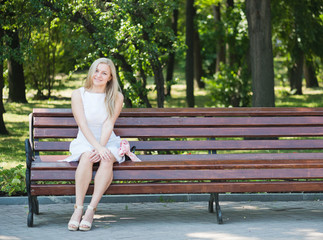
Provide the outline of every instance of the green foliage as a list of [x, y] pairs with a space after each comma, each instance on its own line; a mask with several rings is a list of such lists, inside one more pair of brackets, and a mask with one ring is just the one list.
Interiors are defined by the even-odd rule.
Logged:
[[4, 193], [10, 195], [8, 196], [19, 194], [25, 194], [26, 192], [25, 177], [25, 168], [23, 168], [23, 165], [19, 164], [19, 165], [13, 168], [9, 169], [5, 169], [2, 167], [0, 167], [0, 191]]
[[[143, 97], [147, 95], [146, 80], [149, 76], [155, 76], [156, 66], [161, 69], [165, 64], [169, 52], [173, 51], [181, 45], [177, 42], [169, 23], [170, 16], [178, 1], [146, 0], [134, 1], [118, 0], [110, 1], [80, 0], [72, 1], [68, 0], [46, 1], [37, 0], [33, 1], [21, 0], [12, 0], [0, 5], [0, 22], [4, 29], [14, 30], [19, 28], [21, 41], [23, 41], [21, 55], [4, 49], [7, 54], [2, 60], [15, 53], [20, 62], [24, 62], [26, 79], [29, 88], [37, 90], [37, 95], [41, 97], [47, 94], [49, 98], [56, 73], [67, 73], [75, 70], [87, 68], [97, 57], [108, 57], [113, 59], [117, 66], [121, 84], [125, 93], [136, 106], [144, 106], [144, 101]], [[10, 41], [6, 35], [6, 42]]]
[[224, 107], [245, 107], [250, 106], [251, 100], [251, 81], [248, 75], [246, 66], [239, 69], [235, 69], [227, 65], [221, 64], [220, 66], [220, 70], [215, 74], [214, 79], [205, 79], [209, 93], [210, 93], [212, 98], [216, 103], [218, 105]]
[[[323, 55], [323, 48], [320, 46], [323, 41], [323, 30], [322, 7], [322, 2], [319, 0], [285, 0], [287, 1], [272, 0], [271, 4], [272, 10], [272, 24], [273, 28], [272, 32], [273, 42], [273, 47], [274, 55], [277, 56], [284, 57], [285, 62], [281, 63], [288, 69], [292, 68], [298, 55], [300, 50], [305, 53], [305, 57], [310, 59], [316, 56], [322, 59]], [[285, 74], [287, 76], [287, 70]]]
[[133, 1], [117, 0], [104, 2], [98, 1], [84, 0], [72, 1], [60, 0], [55, 2], [49, 1], [39, 1], [40, 7], [51, 13], [53, 18], [60, 19], [60, 23], [64, 25], [68, 25], [72, 27], [71, 35], [73, 39], [76, 33], [82, 36], [87, 36], [91, 42], [82, 42], [87, 49], [87, 53], [82, 57], [78, 57], [77, 68], [87, 67], [91, 63], [97, 58], [102, 56], [112, 58], [117, 65], [120, 83], [126, 96], [130, 99], [134, 106], [141, 106], [145, 103], [143, 97], [147, 95], [146, 81], [147, 77], [154, 75], [154, 67], [158, 62], [160, 67], [165, 63], [168, 53], [174, 50], [177, 46], [176, 40], [172, 30], [167, 23], [169, 19], [170, 14], [176, 5], [176, 1], [149, 0], [141, 1]]

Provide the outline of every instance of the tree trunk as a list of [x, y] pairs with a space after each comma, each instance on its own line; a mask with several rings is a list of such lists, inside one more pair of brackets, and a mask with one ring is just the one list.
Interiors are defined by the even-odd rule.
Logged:
[[290, 84], [291, 92], [296, 95], [302, 95], [302, 86], [303, 72], [304, 56], [304, 52], [296, 45], [293, 50], [292, 59], [292, 66], [288, 71], [289, 75], [288, 73]]
[[[17, 57], [10, 56], [7, 62], [8, 62], [8, 72], [9, 92], [8, 101], [11, 102], [18, 102], [25, 103], [27, 102], [25, 92], [25, 81], [23, 69], [23, 64], [18, 61]], [[18, 34], [17, 30], [15, 31], [8, 31], [8, 35], [11, 39], [10, 44], [10, 48], [19, 53], [20, 51], [20, 46]], [[22, 58], [22, 56], [19, 57]]]
[[[175, 64], [175, 52], [171, 51], [173, 52], [169, 53], [168, 61], [167, 65], [166, 84], [166, 91], [165, 95], [167, 96], [171, 96], [171, 88], [173, 77], [174, 70]], [[172, 30], [174, 31], [174, 35], [177, 36], [177, 31], [178, 19], [179, 11], [178, 9], [174, 9], [173, 11], [172, 22]]]
[[186, 55], [185, 78], [186, 76], [186, 98], [188, 107], [194, 107], [195, 103], [194, 94], [194, 0], [186, 0], [186, 42], [187, 48]]
[[272, 49], [271, 32], [270, 0], [246, 0], [246, 8], [250, 46], [250, 57], [252, 81], [253, 96], [252, 103], [254, 107], [275, 107], [274, 82], [273, 55]]
[[306, 87], [308, 88], [312, 88], [319, 87], [318, 81], [316, 75], [314, 63], [312, 58], [306, 58], [306, 61], [305, 59], [303, 69], [304, 73], [304, 76], [306, 80]]
[[[238, 60], [238, 58], [236, 52], [236, 33], [232, 34], [228, 34], [227, 39], [228, 48], [229, 60], [229, 64], [232, 68]], [[227, 0], [227, 15], [230, 17], [232, 17], [232, 13], [234, 9], [234, 1], [232, 0]]]
[[199, 88], [201, 89], [205, 88], [205, 84], [202, 80], [203, 72], [202, 65], [203, 59], [202, 61], [201, 51], [199, 34], [197, 29], [195, 29], [194, 32], [194, 72], [195, 80]]
[[[2, 60], [0, 60], [0, 134], [8, 134], [8, 132], [5, 126], [4, 120], [3, 119], [3, 115], [5, 112], [4, 106], [3, 103], [3, 89], [4, 85], [3, 70], [4, 69]], [[1, 26], [0, 27], [0, 59], [2, 59], [3, 55], [3, 40], [4, 32]]]
[[157, 56], [153, 57], [152, 63], [152, 68], [154, 73], [154, 77], [156, 86], [157, 94], [157, 104], [158, 108], [163, 108], [164, 106], [164, 96], [165, 98], [164, 91], [164, 78], [162, 70], [162, 66]]
[[222, 23], [221, 22], [221, 11], [220, 4], [216, 5], [213, 5], [213, 10], [214, 18], [216, 25], [217, 36], [216, 49], [216, 55], [217, 53], [216, 62], [216, 67], [215, 72], [218, 72], [220, 68], [220, 64], [223, 63], [225, 63], [226, 55], [225, 45], [224, 36], [225, 34]]

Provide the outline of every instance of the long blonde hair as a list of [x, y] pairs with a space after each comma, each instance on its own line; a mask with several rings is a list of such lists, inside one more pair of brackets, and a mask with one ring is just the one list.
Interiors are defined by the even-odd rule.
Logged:
[[116, 69], [114, 64], [111, 59], [105, 58], [99, 58], [93, 62], [89, 70], [87, 78], [84, 85], [85, 89], [91, 89], [93, 84], [92, 80], [92, 76], [93, 76], [99, 64], [106, 64], [110, 67], [111, 75], [112, 79], [106, 84], [105, 94], [106, 92], [105, 100], [105, 104], [107, 109], [108, 117], [109, 118], [110, 118], [114, 115], [115, 109], [115, 105], [117, 97], [119, 90], [121, 93], [121, 91], [117, 78]]

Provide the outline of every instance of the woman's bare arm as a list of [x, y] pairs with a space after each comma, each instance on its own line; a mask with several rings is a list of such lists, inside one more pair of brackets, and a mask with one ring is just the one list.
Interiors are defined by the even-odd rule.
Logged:
[[100, 147], [100, 143], [98, 142], [93, 134], [89, 128], [88, 125], [85, 115], [84, 110], [81, 93], [79, 89], [74, 91], [73, 91], [71, 99], [72, 103], [72, 109], [73, 115], [79, 128], [80, 128], [82, 132], [88, 141], [95, 149]]
[[115, 122], [119, 116], [122, 109], [124, 97], [123, 97], [122, 93], [119, 92], [116, 101], [115, 112], [113, 116], [105, 121], [103, 125], [102, 130], [100, 141], [100, 143], [102, 146], [106, 146], [113, 130]]
[[116, 101], [115, 111], [114, 115], [110, 118], [106, 119], [104, 123], [103, 123], [101, 135], [100, 140], [100, 145], [103, 146], [97, 149], [96, 149], [101, 159], [105, 160], [109, 160], [114, 156], [112, 156], [110, 151], [106, 148], [105, 147], [108, 142], [114, 127], [115, 122], [119, 116], [122, 109], [124, 96], [119, 91]]

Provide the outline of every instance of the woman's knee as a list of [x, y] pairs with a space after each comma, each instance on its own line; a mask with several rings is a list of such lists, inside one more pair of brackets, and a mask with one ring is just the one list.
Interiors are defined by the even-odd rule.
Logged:
[[114, 157], [106, 160], [101, 159], [103, 160], [100, 161], [100, 167], [103, 166], [101, 167], [108, 168], [112, 168], [114, 163], [115, 161], [116, 163], [116, 160], [114, 156], [112, 156]]
[[91, 152], [84, 152], [81, 156], [79, 160], [79, 165], [88, 165], [90, 166], [94, 164], [90, 161], [90, 156]]

